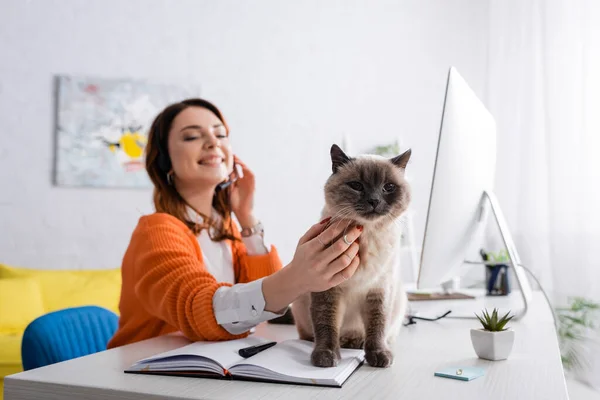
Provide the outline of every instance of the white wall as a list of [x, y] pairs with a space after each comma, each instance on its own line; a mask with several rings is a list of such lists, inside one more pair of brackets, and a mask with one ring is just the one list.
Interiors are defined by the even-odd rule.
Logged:
[[52, 187], [53, 145], [53, 75], [60, 74], [140, 78], [201, 84], [203, 95], [218, 104], [230, 122], [234, 149], [254, 170], [258, 177], [257, 214], [264, 222], [270, 240], [278, 246], [284, 262], [291, 260], [298, 237], [319, 218], [323, 184], [330, 171], [329, 146], [347, 134], [355, 152], [401, 137], [404, 146], [414, 148], [409, 170], [413, 181], [417, 237], [421, 241], [448, 66], [454, 65], [483, 99], [486, 67], [487, 3], [478, 0], [446, 1], [234, 1], [119, 1], [41, 1], [3, 0], [0, 4], [0, 261], [33, 268], [101, 268], [118, 266], [140, 213], [152, 212], [149, 190], [76, 189]]

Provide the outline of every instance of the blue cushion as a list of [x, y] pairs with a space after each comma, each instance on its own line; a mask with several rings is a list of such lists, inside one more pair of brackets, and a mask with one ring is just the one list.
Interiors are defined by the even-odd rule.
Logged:
[[46, 314], [32, 321], [24, 331], [21, 350], [23, 369], [27, 370], [75, 358], [105, 350], [108, 342], [117, 329], [118, 316], [111, 311], [97, 306], [84, 306], [60, 310]]

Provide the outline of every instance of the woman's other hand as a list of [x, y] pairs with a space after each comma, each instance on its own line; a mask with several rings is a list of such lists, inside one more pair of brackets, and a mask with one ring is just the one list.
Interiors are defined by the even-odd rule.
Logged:
[[234, 212], [242, 228], [249, 228], [254, 226], [258, 221], [254, 218], [253, 213], [255, 189], [255, 177], [253, 172], [249, 169], [247, 165], [240, 160], [237, 156], [234, 156], [234, 162], [240, 166], [243, 172], [243, 177], [237, 180], [232, 186], [230, 199], [232, 212]]

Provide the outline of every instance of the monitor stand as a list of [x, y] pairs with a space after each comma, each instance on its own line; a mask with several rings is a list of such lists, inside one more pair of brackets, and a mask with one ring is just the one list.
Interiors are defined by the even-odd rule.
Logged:
[[[504, 246], [507, 250], [509, 261], [501, 264], [508, 264], [510, 268], [514, 271], [514, 275], [519, 286], [523, 303], [523, 307], [516, 312], [513, 308], [515, 321], [521, 318], [526, 314], [532, 295], [532, 290], [524, 268], [523, 268], [511, 234], [504, 216], [494, 193], [490, 191], [484, 191], [481, 202], [480, 209], [479, 222], [484, 223], [486, 214], [486, 208], [488, 204], [491, 206], [492, 212], [498, 226]], [[409, 301], [430, 300], [446, 300], [475, 299], [476, 297], [471, 295], [473, 291], [465, 290], [461, 291], [459, 279], [454, 279], [442, 284], [443, 291], [436, 293], [409, 293]], [[468, 312], [463, 315], [449, 314], [448, 318], [462, 318], [475, 319], [473, 312]], [[493, 265], [498, 263], [465, 260], [465, 264]], [[479, 311], [474, 304], [464, 304], [469, 308], [474, 307], [473, 311]], [[515, 293], [508, 296], [517, 295]]]

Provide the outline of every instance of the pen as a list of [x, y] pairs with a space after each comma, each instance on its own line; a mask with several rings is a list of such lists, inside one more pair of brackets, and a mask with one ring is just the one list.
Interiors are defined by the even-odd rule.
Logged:
[[277, 344], [277, 342], [270, 342], [265, 344], [252, 346], [244, 348], [243, 348], [238, 351], [239, 355], [245, 358], [248, 358], [257, 354], [262, 351], [263, 351]]

